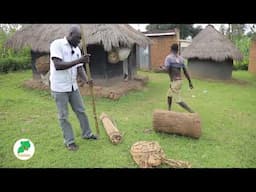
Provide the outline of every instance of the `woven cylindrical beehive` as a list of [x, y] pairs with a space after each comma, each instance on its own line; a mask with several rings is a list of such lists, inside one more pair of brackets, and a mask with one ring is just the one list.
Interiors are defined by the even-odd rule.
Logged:
[[130, 54], [131, 50], [130, 48], [120, 48], [118, 51], [118, 53], [120, 61], [123, 61], [128, 58], [129, 54]]
[[153, 114], [153, 127], [155, 131], [169, 133], [178, 134], [195, 138], [199, 138], [201, 135], [201, 123], [199, 115], [196, 113], [185, 113], [177, 112], [162, 110], [155, 110]]
[[108, 136], [109, 136], [110, 141], [114, 144], [117, 144], [121, 142], [122, 136], [120, 132], [113, 124], [109, 117], [104, 113], [102, 113], [100, 117], [101, 120]]
[[46, 56], [42, 56], [37, 59], [35, 65], [38, 73], [46, 75], [45, 74], [49, 71], [50, 67], [50, 62], [49, 55], [44, 55]]
[[108, 53], [108, 62], [112, 64], [115, 64], [119, 62], [120, 61], [119, 56], [117, 51], [113, 50], [109, 52]]

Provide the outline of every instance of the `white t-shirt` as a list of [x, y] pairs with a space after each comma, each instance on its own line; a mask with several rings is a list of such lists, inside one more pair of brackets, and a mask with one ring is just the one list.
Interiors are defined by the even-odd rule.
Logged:
[[81, 57], [81, 52], [79, 48], [79, 47], [74, 48], [73, 46], [71, 49], [71, 45], [68, 42], [66, 38], [65, 37], [62, 39], [58, 39], [53, 41], [50, 46], [50, 74], [51, 90], [57, 92], [71, 92], [72, 90], [72, 85], [74, 90], [78, 90], [77, 79], [77, 67], [84, 65], [82, 63], [74, 66], [71, 68], [63, 70], [56, 70], [55, 66], [51, 58], [56, 57], [63, 60], [63, 61], [68, 62], [75, 60]]

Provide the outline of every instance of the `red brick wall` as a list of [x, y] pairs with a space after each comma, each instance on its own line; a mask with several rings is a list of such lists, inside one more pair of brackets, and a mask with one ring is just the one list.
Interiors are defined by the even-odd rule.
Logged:
[[256, 74], [256, 41], [251, 41], [250, 52], [249, 56], [249, 60], [248, 71], [252, 73]]
[[165, 57], [170, 53], [170, 47], [173, 43], [177, 43], [177, 40], [176, 35], [169, 35], [171, 36], [166, 36], [150, 37], [153, 42], [150, 49], [151, 59], [150, 57], [151, 61], [152, 70], [157, 69], [162, 65], [164, 64]]

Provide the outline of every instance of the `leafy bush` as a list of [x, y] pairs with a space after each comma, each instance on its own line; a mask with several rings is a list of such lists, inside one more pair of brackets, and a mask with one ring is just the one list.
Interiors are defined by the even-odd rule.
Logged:
[[232, 69], [237, 70], [248, 70], [249, 59], [249, 55], [250, 39], [252, 39], [246, 36], [241, 36], [243, 37], [234, 40], [235, 42], [236, 47], [239, 49], [243, 56], [243, 60], [241, 61], [234, 61], [234, 68]]
[[28, 48], [24, 48], [17, 52], [13, 51], [15, 50], [4, 48], [1, 44], [0, 49], [0, 72], [2, 72], [6, 73], [10, 71], [15, 71], [19, 70], [30, 69], [31, 67], [31, 60], [30, 49]]
[[0, 58], [0, 72], [2, 72], [6, 73], [10, 71], [14, 71], [21, 70], [30, 69], [31, 67], [31, 61], [30, 57], [12, 57], [8, 58]]
[[19, 70], [30, 69], [31, 67], [31, 59], [30, 48], [26, 47], [18, 51], [14, 51], [13, 49], [7, 48], [6, 48], [3, 46], [10, 34], [6, 33], [1, 27], [0, 30], [0, 73], [2, 72], [6, 73], [10, 71], [15, 71]]

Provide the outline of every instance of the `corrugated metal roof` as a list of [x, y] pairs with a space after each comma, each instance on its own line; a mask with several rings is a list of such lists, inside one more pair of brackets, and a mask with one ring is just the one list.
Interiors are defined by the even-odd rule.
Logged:
[[149, 33], [144, 35], [150, 37], [155, 36], [163, 36], [176, 35], [176, 33], [174, 32], [168, 32], [164, 33]]

